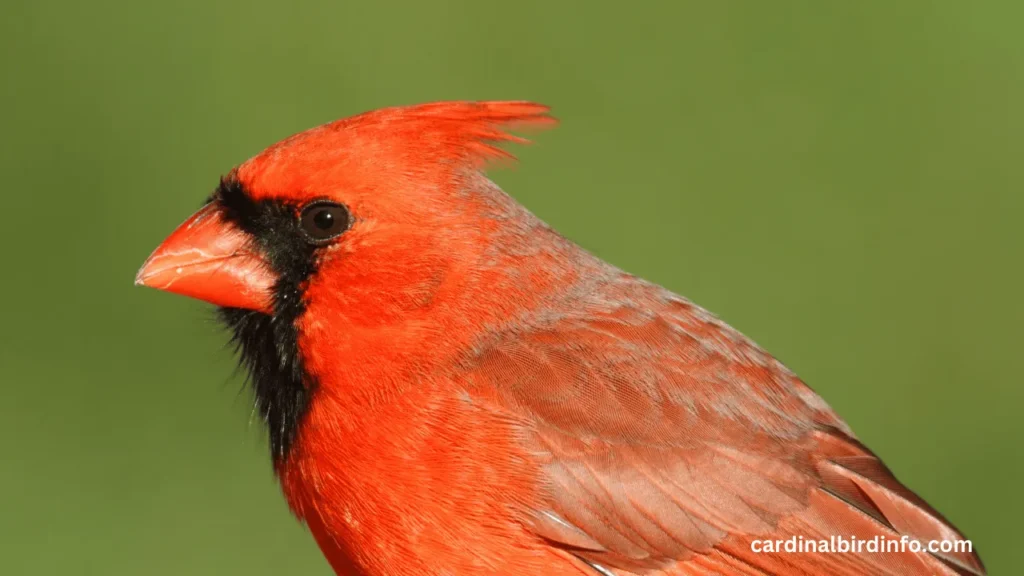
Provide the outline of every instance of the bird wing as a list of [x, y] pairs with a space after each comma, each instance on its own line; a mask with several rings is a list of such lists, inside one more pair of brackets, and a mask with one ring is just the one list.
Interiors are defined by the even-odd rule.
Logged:
[[544, 502], [529, 512], [532, 530], [552, 545], [570, 551], [600, 574], [843, 575], [984, 575], [980, 559], [971, 551], [936, 553], [897, 550], [845, 553], [754, 553], [755, 541], [800, 538], [819, 541], [833, 536], [950, 541], [964, 539], [937, 511], [900, 483], [814, 392], [781, 364], [742, 335], [697, 306], [652, 284], [630, 279], [566, 306], [571, 312], [538, 314], [529, 328], [500, 331], [477, 347], [466, 373], [470, 396], [518, 423], [526, 449], [541, 463]]

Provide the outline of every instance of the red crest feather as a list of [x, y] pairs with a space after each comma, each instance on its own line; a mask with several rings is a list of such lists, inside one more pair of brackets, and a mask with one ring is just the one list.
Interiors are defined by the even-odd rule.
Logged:
[[379, 186], [383, 180], [401, 178], [403, 173], [414, 170], [420, 182], [430, 180], [426, 173], [450, 174], [452, 167], [461, 164], [482, 169], [487, 161], [498, 159], [514, 159], [514, 155], [496, 146], [501, 142], [529, 143], [526, 139], [508, 133], [507, 129], [550, 127], [558, 122], [548, 114], [550, 107], [526, 101], [450, 101], [375, 110], [343, 119], [302, 132], [273, 145], [241, 166], [237, 172], [255, 198], [271, 195], [301, 195], [311, 184], [310, 180], [320, 175], [337, 184], [357, 183]]
[[485, 101], [481, 102], [451, 101], [404, 107], [388, 108], [371, 112], [340, 121], [346, 125], [368, 125], [376, 123], [386, 124], [396, 132], [422, 142], [424, 136], [434, 137], [453, 152], [463, 150], [469, 157], [484, 160], [494, 158], [513, 158], [512, 154], [493, 145], [500, 142], [529, 143], [527, 139], [510, 134], [505, 129], [550, 127], [558, 122], [549, 113], [549, 106], [525, 101]]

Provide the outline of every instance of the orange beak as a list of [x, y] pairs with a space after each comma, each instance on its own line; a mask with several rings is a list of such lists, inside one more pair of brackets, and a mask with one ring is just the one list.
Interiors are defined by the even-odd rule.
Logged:
[[252, 252], [246, 234], [222, 218], [220, 210], [212, 203], [203, 207], [182, 224], [151, 254], [137, 274], [134, 284], [146, 286], [202, 300], [218, 306], [250, 309], [271, 314], [273, 289], [275, 277], [264, 259], [258, 254]]

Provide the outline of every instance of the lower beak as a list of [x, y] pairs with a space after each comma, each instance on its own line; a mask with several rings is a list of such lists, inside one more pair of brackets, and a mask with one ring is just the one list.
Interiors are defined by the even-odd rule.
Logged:
[[203, 207], [177, 228], [148, 258], [136, 276], [135, 284], [146, 286], [202, 300], [218, 306], [249, 309], [272, 314], [272, 297], [275, 278], [265, 260], [251, 250], [248, 236], [223, 218], [221, 212], [215, 204], [211, 203]]

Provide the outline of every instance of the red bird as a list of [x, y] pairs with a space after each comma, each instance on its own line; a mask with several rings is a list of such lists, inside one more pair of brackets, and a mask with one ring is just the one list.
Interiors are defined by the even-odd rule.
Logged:
[[[274, 468], [291, 509], [308, 526], [336, 574], [381, 576], [558, 575], [980, 575], [986, 572], [974, 551], [951, 547], [964, 537], [935, 510], [901, 484], [822, 399], [777, 360], [708, 312], [674, 293], [616, 269], [559, 235], [481, 174], [485, 161], [507, 155], [493, 145], [514, 139], [502, 127], [553, 124], [545, 106], [524, 102], [444, 102], [374, 111], [325, 125], [286, 139], [229, 172], [208, 201], [155, 251], [139, 272], [136, 283], [212, 302], [231, 331], [251, 380], [257, 408], [268, 426]], [[862, 540], [853, 552], [786, 552], [786, 543], [837, 539]], [[881, 537], [880, 552], [862, 542]]]

